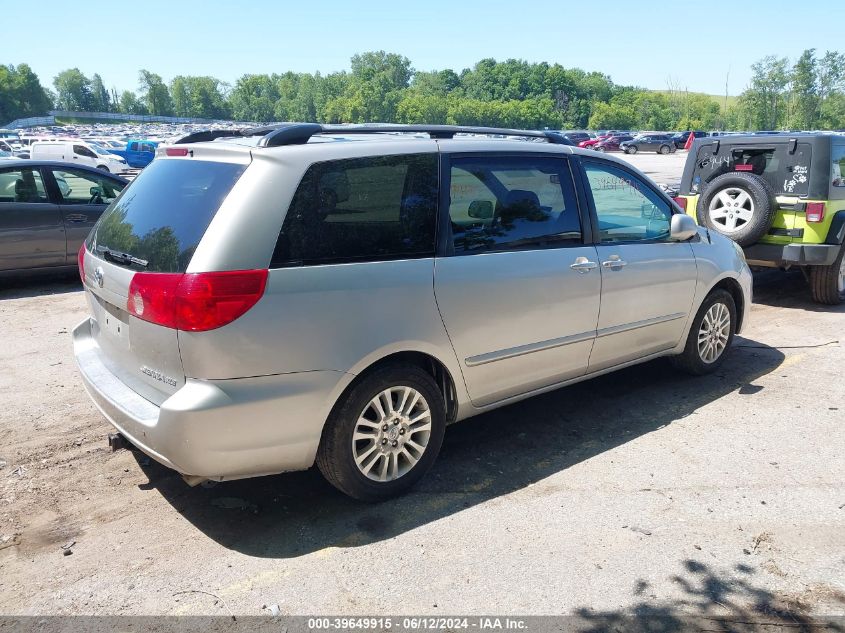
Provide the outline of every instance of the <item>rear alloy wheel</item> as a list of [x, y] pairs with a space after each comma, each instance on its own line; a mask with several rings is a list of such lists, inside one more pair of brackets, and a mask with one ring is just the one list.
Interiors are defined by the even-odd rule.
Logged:
[[664, 154], [662, 155], [668, 154], [672, 151], [671, 150], [670, 146], [666, 145], [661, 145], [658, 151], [659, 153], [660, 154]]
[[809, 277], [813, 301], [828, 305], [837, 305], [845, 302], [845, 243], [840, 248], [839, 254], [832, 264], [827, 266], [811, 266], [809, 272]]
[[414, 485], [431, 467], [441, 447], [445, 429], [445, 406], [442, 394], [431, 376], [415, 365], [395, 364], [378, 369], [362, 378], [335, 407], [324, 429], [317, 457], [317, 465], [328, 481], [347, 495], [363, 501], [378, 501], [398, 495]]
[[721, 365], [732, 342], [736, 327], [736, 307], [732, 295], [723, 289], [716, 289], [709, 294], [702, 304], [692, 324], [684, 350], [681, 355], [672, 358], [673, 363], [678, 367], [693, 375], [702, 375], [712, 372]]

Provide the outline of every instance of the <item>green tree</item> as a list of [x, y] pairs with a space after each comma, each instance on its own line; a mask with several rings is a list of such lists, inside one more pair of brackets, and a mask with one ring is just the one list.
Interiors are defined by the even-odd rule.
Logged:
[[215, 78], [208, 76], [180, 76], [174, 78], [170, 85], [170, 92], [174, 115], [182, 117], [219, 119], [228, 117], [229, 111], [223, 92], [225, 85]]
[[133, 92], [126, 90], [120, 95], [119, 102], [119, 111], [125, 114], [148, 114], [146, 107], [144, 105]]
[[6, 66], [0, 64], [0, 124], [20, 118], [43, 115], [52, 107], [52, 101], [48, 93], [41, 84], [37, 76], [26, 63], [16, 67], [12, 65]]
[[818, 82], [817, 66], [815, 56], [815, 49], [806, 49], [793, 66], [791, 72], [791, 114], [788, 126], [803, 129], [812, 129], [816, 128], [819, 111]]
[[77, 67], [60, 72], [54, 79], [54, 85], [57, 91], [57, 107], [64, 110], [75, 111], [93, 111], [94, 104], [91, 87], [91, 82]]
[[160, 76], [147, 70], [143, 69], [139, 71], [139, 90], [141, 95], [141, 99], [144, 103], [149, 113], [153, 115], [164, 116], [172, 115], [173, 111], [173, 105], [171, 97], [167, 87]]
[[789, 82], [788, 59], [770, 55], [758, 61], [752, 65], [752, 82], [740, 97], [740, 106], [746, 128], [755, 130], [764, 129], [777, 129], [785, 123], [786, 115], [786, 89]]
[[112, 105], [109, 92], [104, 85], [101, 76], [96, 73], [92, 76], [90, 85], [91, 93], [91, 105], [93, 111], [102, 112], [112, 112]]

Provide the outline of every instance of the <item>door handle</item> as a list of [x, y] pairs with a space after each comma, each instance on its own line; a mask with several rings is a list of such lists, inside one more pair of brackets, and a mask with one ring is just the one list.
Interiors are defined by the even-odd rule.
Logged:
[[570, 268], [577, 271], [582, 274], [587, 273], [591, 270], [597, 268], [597, 263], [590, 261], [585, 257], [578, 257], [573, 264], [570, 265]]
[[611, 255], [608, 260], [602, 261], [602, 266], [605, 268], [615, 269], [622, 268], [628, 264], [618, 256], [620, 255]]
[[84, 222], [88, 220], [88, 216], [83, 214], [69, 214], [65, 216], [66, 221], [71, 222]]

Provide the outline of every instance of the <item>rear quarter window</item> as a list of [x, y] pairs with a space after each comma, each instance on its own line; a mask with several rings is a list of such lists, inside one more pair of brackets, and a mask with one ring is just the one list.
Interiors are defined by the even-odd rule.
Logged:
[[105, 212], [93, 231], [89, 247], [93, 251], [106, 249], [128, 254], [147, 262], [145, 270], [153, 272], [185, 272], [198, 244], [223, 201], [245, 170], [246, 165], [196, 160], [165, 159], [153, 161]]
[[433, 154], [416, 154], [331, 161], [312, 165], [307, 171], [295, 194], [285, 218], [271, 262], [272, 267], [325, 264], [358, 261], [372, 261], [429, 256], [433, 256], [438, 189], [437, 156]]

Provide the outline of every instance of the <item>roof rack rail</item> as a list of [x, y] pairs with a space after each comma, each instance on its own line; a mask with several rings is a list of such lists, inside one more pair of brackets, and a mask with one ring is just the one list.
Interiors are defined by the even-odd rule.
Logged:
[[392, 133], [426, 133], [433, 139], [451, 139], [457, 134], [472, 134], [506, 136], [543, 139], [552, 144], [567, 145], [575, 145], [564, 135], [558, 132], [547, 130], [539, 131], [489, 127], [415, 124], [411, 125], [389, 124], [329, 125], [313, 123], [285, 123], [237, 130], [211, 130], [192, 133], [178, 140], [175, 144], [181, 144], [211, 141], [217, 138], [262, 136], [257, 145], [261, 147], [272, 147], [307, 143], [312, 136], [319, 134], [369, 134]]

